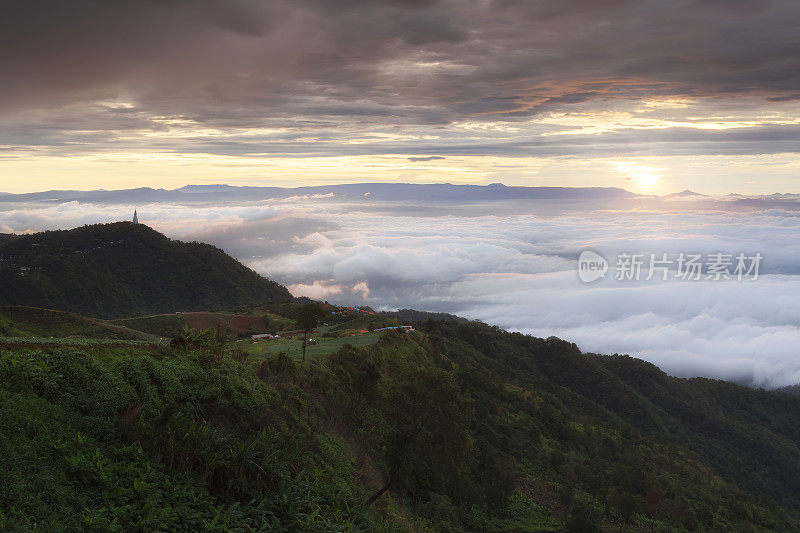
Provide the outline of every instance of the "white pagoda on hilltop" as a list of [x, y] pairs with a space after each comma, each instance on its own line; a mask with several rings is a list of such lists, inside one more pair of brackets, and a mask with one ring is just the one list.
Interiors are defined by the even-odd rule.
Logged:
[[131, 221], [135, 224], [138, 224], [138, 215], [136, 210], [135, 210], [133, 216], [133, 220]]

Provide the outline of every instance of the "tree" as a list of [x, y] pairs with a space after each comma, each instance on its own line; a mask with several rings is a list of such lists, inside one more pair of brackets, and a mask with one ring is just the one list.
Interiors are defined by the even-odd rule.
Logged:
[[564, 531], [571, 533], [599, 533], [602, 531], [599, 518], [596, 513], [588, 504], [581, 502], [572, 505], [569, 518], [566, 522]]
[[305, 361], [306, 355], [306, 347], [309, 333], [313, 331], [317, 327], [319, 320], [323, 315], [323, 312], [320, 306], [316, 303], [311, 302], [303, 305], [299, 310], [297, 323], [299, 328], [304, 332], [302, 347], [302, 360]]
[[440, 324], [433, 318], [429, 317], [425, 322], [423, 327], [425, 332], [429, 334], [434, 334], [438, 332], [440, 328], [439, 329]]
[[462, 395], [452, 375], [444, 370], [408, 364], [403, 366], [399, 371], [385, 386], [380, 404], [391, 424], [383, 448], [385, 467], [384, 485], [366, 501], [366, 506], [370, 506], [390, 489], [399, 489], [408, 494], [425, 494], [447, 492], [448, 488], [463, 484], [462, 473], [467, 470], [473, 449], [469, 428], [472, 415], [472, 403]]

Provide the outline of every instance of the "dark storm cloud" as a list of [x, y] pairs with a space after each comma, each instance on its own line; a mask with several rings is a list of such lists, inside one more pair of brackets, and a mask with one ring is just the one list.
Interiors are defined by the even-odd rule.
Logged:
[[203, 122], [236, 125], [246, 116], [249, 123], [284, 121], [291, 116], [330, 117], [432, 124], [475, 115], [482, 119], [509, 119], [547, 111], [591, 99], [649, 95], [711, 96], [759, 94], [774, 101], [797, 95], [800, 72], [800, 38], [796, 30], [800, 17], [800, 4], [788, 0], [746, 1], [666, 1], [582, 0], [569, 2], [497, 0], [489, 3], [460, 0], [422, 1], [355, 1], [158, 0], [109, 2], [86, 0], [52, 1], [7, 3], [0, 20], [0, 105], [6, 111], [109, 98], [128, 99], [152, 115], [182, 116]]
[[798, 94], [793, 94], [782, 96], [770, 97], [766, 99], [769, 101], [774, 102], [795, 101], [800, 100], [800, 93], [796, 93]]

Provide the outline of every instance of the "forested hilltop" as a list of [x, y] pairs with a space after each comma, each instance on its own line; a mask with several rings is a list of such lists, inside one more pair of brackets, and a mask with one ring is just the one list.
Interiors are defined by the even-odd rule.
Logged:
[[121, 222], [86, 226], [70, 230], [51, 231], [0, 239], [0, 305], [25, 305], [63, 310], [101, 318], [113, 318], [180, 311], [212, 311], [232, 309], [247, 305], [289, 301], [292, 297], [286, 288], [261, 276], [211, 245], [194, 242], [188, 243], [170, 239], [143, 224]]

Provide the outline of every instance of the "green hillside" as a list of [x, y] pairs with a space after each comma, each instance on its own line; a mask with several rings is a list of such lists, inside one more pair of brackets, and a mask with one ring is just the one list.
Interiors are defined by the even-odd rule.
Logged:
[[97, 224], [69, 230], [43, 232], [0, 241], [0, 305], [21, 305], [59, 309], [100, 318], [113, 318], [197, 310], [218, 311], [235, 309], [244, 306], [286, 301], [293, 299], [285, 288], [259, 275], [213, 246], [194, 242], [188, 243], [172, 240], [144, 225], [121, 222], [110, 224]]
[[121, 319], [110, 321], [113, 324], [123, 326], [169, 338], [178, 337], [188, 324], [179, 314], [164, 314], [141, 317], [137, 317]]
[[220, 328], [233, 336], [248, 337], [252, 334], [272, 332], [277, 332], [294, 324], [293, 320], [262, 310], [249, 310], [241, 314], [226, 313], [214, 313], [202, 312], [188, 313], [184, 312], [173, 314], [146, 316], [112, 320], [112, 324], [129, 327], [141, 331], [167, 337], [179, 337], [186, 326], [197, 329]]
[[799, 530], [800, 398], [787, 394], [752, 390], [724, 382], [672, 378], [637, 358], [585, 355], [569, 342], [513, 334], [479, 323], [424, 322], [415, 333], [383, 333], [376, 345], [350, 347], [300, 363], [284, 356], [250, 355], [231, 343], [224, 347], [208, 336], [182, 348], [98, 347], [0, 350], [0, 487], [0, 529], [89, 530], [468, 531], [794, 531]]
[[112, 324], [103, 320], [84, 317], [77, 314], [54, 310], [20, 306], [2, 306], [0, 310], [0, 342], [8, 338], [43, 338], [47, 337], [66, 338], [116, 339], [125, 340], [156, 340], [158, 336], [119, 325]]

